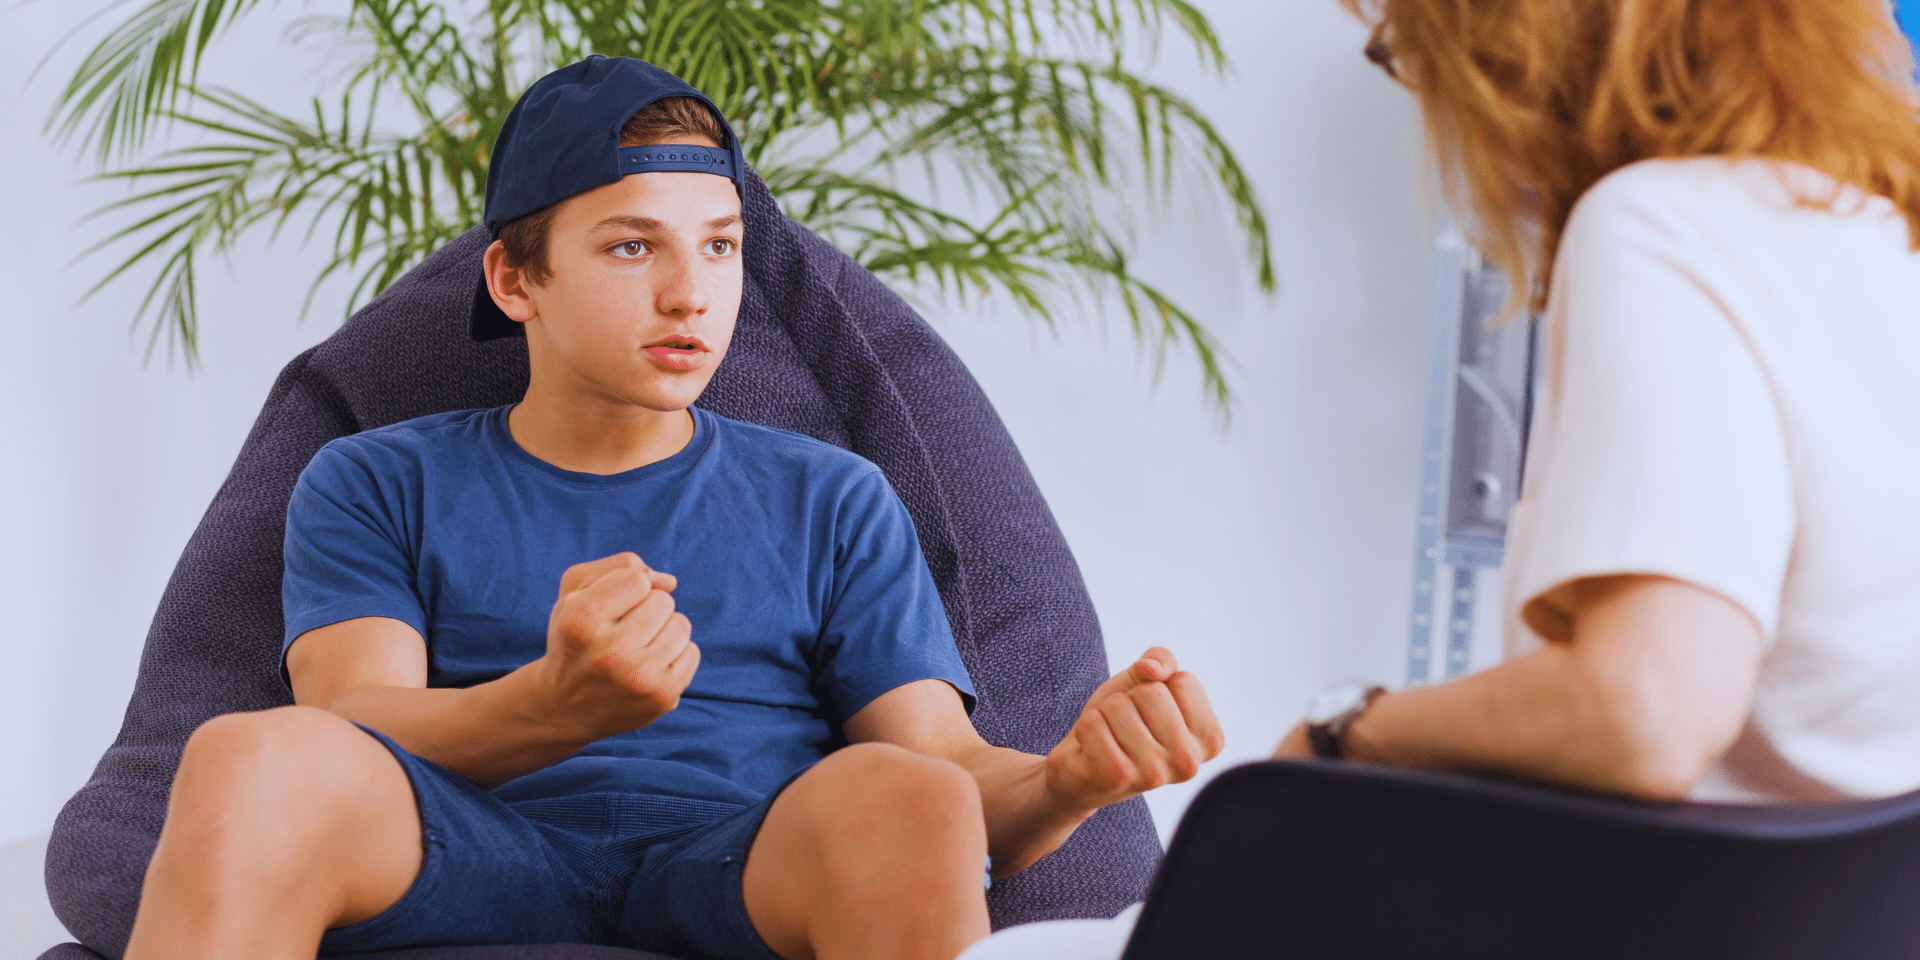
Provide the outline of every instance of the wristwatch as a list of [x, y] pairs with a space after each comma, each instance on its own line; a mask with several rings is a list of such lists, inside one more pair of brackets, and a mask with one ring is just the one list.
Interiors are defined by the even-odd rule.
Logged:
[[1318, 757], [1336, 759], [1341, 756], [1341, 736], [1387, 690], [1378, 684], [1345, 683], [1321, 692], [1309, 702], [1305, 719], [1308, 735], [1314, 755]]

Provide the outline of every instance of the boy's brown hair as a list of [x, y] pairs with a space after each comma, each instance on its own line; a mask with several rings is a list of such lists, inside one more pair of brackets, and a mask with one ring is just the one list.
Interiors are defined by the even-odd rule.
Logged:
[[[727, 140], [725, 131], [712, 112], [701, 101], [688, 97], [668, 97], [650, 104], [633, 115], [621, 129], [619, 147], [644, 146], [667, 143], [684, 143], [704, 138], [712, 146], [725, 148]], [[547, 258], [547, 241], [553, 219], [559, 205], [554, 204], [502, 225], [498, 235], [510, 264], [523, 270], [534, 284], [544, 284], [552, 277]]]

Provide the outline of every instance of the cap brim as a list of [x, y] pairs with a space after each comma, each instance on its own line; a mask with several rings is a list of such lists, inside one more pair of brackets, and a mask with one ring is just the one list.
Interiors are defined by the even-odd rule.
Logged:
[[481, 342], [508, 337], [525, 336], [523, 326], [505, 315], [491, 297], [485, 278], [483, 275], [477, 286], [470, 312], [469, 336], [473, 341]]

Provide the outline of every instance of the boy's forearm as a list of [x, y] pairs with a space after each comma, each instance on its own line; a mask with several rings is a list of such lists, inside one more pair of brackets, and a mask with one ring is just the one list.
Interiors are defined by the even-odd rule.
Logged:
[[981, 744], [954, 759], [972, 773], [980, 789], [994, 877], [1014, 875], [1058, 848], [1094, 811], [1069, 810], [1049, 793], [1046, 777], [1046, 758], [1010, 749]]
[[556, 763], [597, 739], [591, 732], [569, 728], [541, 709], [535, 686], [537, 661], [496, 680], [466, 688], [363, 687], [344, 694], [327, 707], [333, 713], [381, 732], [415, 755], [433, 761], [487, 789]]

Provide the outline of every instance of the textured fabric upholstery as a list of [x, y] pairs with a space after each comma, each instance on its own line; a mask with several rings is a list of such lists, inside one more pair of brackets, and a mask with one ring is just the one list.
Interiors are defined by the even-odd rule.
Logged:
[[[1004, 427], [965, 368], [925, 322], [858, 264], [782, 215], [762, 182], [750, 175], [746, 195], [746, 288], [733, 348], [700, 403], [719, 414], [801, 432], [857, 452], [880, 465], [911, 512], [980, 702], [973, 721], [986, 740], [1040, 753], [1062, 738], [1107, 667], [1094, 612], [1068, 547]], [[282, 528], [291, 485], [315, 451], [331, 438], [425, 414], [511, 402], [526, 389], [525, 345], [519, 338], [475, 345], [463, 333], [486, 236], [477, 229], [449, 243], [282, 371], [230, 474], [179, 561], [152, 626], [123, 728], [89, 782], [62, 810], [49, 847], [46, 881], [56, 914], [81, 941], [103, 954], [119, 957], [131, 926], [143, 873], [164, 820], [167, 792], [184, 743], [195, 727], [213, 716], [289, 703], [278, 673]], [[1045, 919], [1108, 916], [1142, 896], [1161, 851], [1144, 803], [1138, 799], [1102, 811], [1057, 852], [1018, 876], [996, 883], [988, 898], [996, 927]], [[474, 952], [460, 957], [533, 957], [537, 954]]]
[[[360, 954], [355, 960], [376, 956], [381, 960], [672, 960], [659, 954], [616, 948], [575, 945], [522, 945], [518, 946], [484, 946], [434, 947], [389, 951], [377, 954]], [[102, 960], [101, 955], [78, 944], [69, 943], [58, 946], [41, 955], [40, 960]]]
[[77, 943], [66, 943], [51, 948], [40, 955], [39, 960], [101, 960], [101, 955]]

